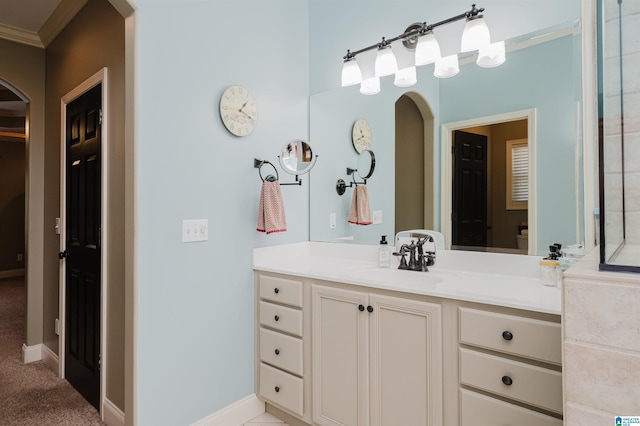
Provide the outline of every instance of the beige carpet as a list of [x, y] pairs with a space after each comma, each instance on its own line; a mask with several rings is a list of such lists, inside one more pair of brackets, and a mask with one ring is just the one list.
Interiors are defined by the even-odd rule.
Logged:
[[28, 364], [22, 364], [22, 344], [24, 340], [24, 309], [25, 291], [23, 278], [0, 279], [0, 425], [5, 426], [66, 426], [103, 425], [97, 411], [65, 380], [61, 379], [41, 361]]

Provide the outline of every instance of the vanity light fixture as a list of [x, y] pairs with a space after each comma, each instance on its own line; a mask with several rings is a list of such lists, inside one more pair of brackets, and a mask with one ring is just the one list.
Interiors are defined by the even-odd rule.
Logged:
[[[489, 30], [483, 16], [484, 8], [478, 8], [473, 3], [470, 10], [452, 17], [432, 24], [422, 23], [415, 23], [406, 28], [404, 33], [389, 39], [382, 37], [382, 41], [372, 45], [356, 51], [347, 50], [347, 54], [343, 57], [342, 80], [342, 87], [360, 84], [360, 92], [364, 94], [375, 94], [380, 92], [379, 77], [395, 74], [394, 84], [399, 87], [408, 87], [416, 83], [415, 67], [435, 63], [434, 70], [434, 75], [439, 78], [447, 78], [458, 74], [459, 68], [457, 54], [449, 55], [443, 58], [433, 30], [440, 26], [462, 20], [466, 21], [461, 43], [461, 52], [469, 52], [478, 50], [477, 65], [483, 67], [495, 67], [505, 62], [504, 42], [491, 44]], [[392, 42], [401, 41], [405, 48], [415, 52], [415, 66], [404, 67], [400, 69], [392, 49]], [[363, 79], [362, 73], [355, 56], [377, 48], [373, 78]]]

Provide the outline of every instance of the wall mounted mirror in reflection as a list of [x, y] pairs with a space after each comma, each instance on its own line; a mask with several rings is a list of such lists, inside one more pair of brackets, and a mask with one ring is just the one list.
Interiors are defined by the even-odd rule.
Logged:
[[357, 168], [356, 172], [358, 176], [362, 179], [369, 179], [373, 174], [375, 169], [376, 161], [375, 157], [374, 152], [368, 149], [364, 149], [360, 154], [358, 158]]
[[[382, 211], [383, 223], [368, 227], [339, 226], [329, 229], [325, 218], [331, 213], [346, 217], [349, 208], [344, 199], [339, 199], [331, 186], [322, 184], [344, 173], [340, 166], [324, 163], [314, 170], [315, 179], [311, 182], [310, 239], [316, 241], [351, 241], [364, 244], [376, 244], [382, 234], [392, 235], [404, 229], [431, 229], [442, 231], [451, 242], [451, 213], [443, 215], [443, 203], [452, 209], [453, 188], [451, 171], [453, 164], [450, 139], [454, 130], [463, 130], [458, 123], [469, 123], [472, 128], [475, 120], [527, 111], [536, 120], [527, 120], [523, 132], [501, 138], [486, 122], [479, 131], [489, 135], [489, 148], [501, 156], [491, 156], [487, 171], [498, 173], [497, 162], [504, 162], [505, 147], [497, 144], [498, 140], [527, 139], [533, 148], [530, 160], [532, 165], [531, 198], [526, 216], [503, 221], [488, 211], [493, 240], [498, 246], [473, 246], [474, 250], [517, 252], [545, 255], [549, 244], [557, 242], [567, 245], [584, 242], [586, 226], [593, 227], [591, 217], [585, 220], [583, 152], [581, 126], [581, 31], [579, 22], [575, 21], [544, 29], [506, 41], [508, 59], [502, 66], [488, 70], [477, 67], [471, 56], [466, 62], [462, 57], [460, 75], [447, 79], [437, 79], [432, 75], [433, 67], [419, 67], [418, 84], [407, 89], [393, 86], [393, 82], [383, 81], [383, 91], [374, 97], [362, 96], [356, 87], [334, 89], [311, 96], [310, 110], [311, 136], [334, 158], [345, 158], [347, 164], [355, 164], [356, 154], [345, 138], [345, 129], [351, 126], [354, 116], [367, 116], [376, 137], [376, 178], [367, 183], [372, 202], [371, 211]], [[506, 206], [500, 176], [488, 174], [487, 190], [492, 199], [487, 199], [487, 206]], [[527, 226], [527, 249], [523, 249], [522, 231]], [[512, 226], [502, 231], [498, 239], [497, 226]], [[553, 67], [540, 65], [554, 63]]]
[[280, 164], [283, 170], [288, 173], [294, 175], [302, 175], [307, 173], [314, 167], [317, 156], [313, 156], [313, 150], [308, 142], [300, 139], [290, 141], [284, 145], [281, 155], [279, 157]]

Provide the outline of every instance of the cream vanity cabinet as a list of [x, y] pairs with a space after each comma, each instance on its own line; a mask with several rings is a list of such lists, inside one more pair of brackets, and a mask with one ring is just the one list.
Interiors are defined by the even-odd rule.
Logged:
[[561, 361], [562, 363], [560, 316], [539, 314], [522, 311], [497, 311], [485, 306], [476, 307], [460, 306], [458, 310], [459, 342], [460, 426], [508, 425], [562, 426], [561, 418], [563, 407]]
[[323, 425], [367, 426], [402, 425], [442, 425], [442, 317], [440, 304], [389, 296], [332, 285], [312, 284], [312, 408], [314, 424]]
[[256, 277], [256, 373], [256, 393], [270, 403], [305, 420], [305, 382], [308, 369], [308, 359], [305, 363], [305, 354], [310, 350], [304, 346], [308, 339], [308, 332], [305, 334], [305, 321], [303, 313], [304, 290], [303, 281], [295, 277], [258, 273]]

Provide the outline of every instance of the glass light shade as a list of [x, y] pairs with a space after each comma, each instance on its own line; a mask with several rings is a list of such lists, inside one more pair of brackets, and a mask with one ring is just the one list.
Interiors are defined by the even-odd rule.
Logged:
[[489, 30], [483, 17], [479, 16], [475, 18], [467, 20], [462, 37], [461, 44], [461, 51], [465, 52], [477, 50], [481, 47], [490, 44], [490, 35]]
[[417, 66], [426, 65], [433, 63], [441, 56], [441, 53], [439, 45], [433, 33], [429, 32], [419, 38], [417, 44], [415, 54], [415, 63]]
[[398, 70], [397, 62], [390, 45], [386, 46], [378, 49], [375, 62], [375, 77], [381, 77], [393, 74]]
[[479, 51], [478, 57], [476, 62], [478, 66], [487, 68], [496, 67], [504, 63], [506, 59], [505, 50], [505, 45], [504, 41], [501, 41], [481, 47]]
[[408, 87], [412, 86], [417, 83], [416, 70], [415, 66], [409, 66], [411, 67], [404, 68], [397, 71], [395, 75], [394, 85], [398, 87]]
[[458, 58], [456, 54], [441, 58], [435, 61], [434, 76], [438, 78], [448, 78], [457, 75], [459, 72], [459, 67]]
[[350, 86], [360, 83], [362, 79], [361, 71], [354, 57], [344, 61], [341, 77], [343, 87]]
[[381, 89], [380, 88], [380, 81], [379, 77], [371, 77], [373, 78], [366, 79], [361, 82], [360, 89], [360, 93], [367, 95], [374, 95], [379, 93]]

